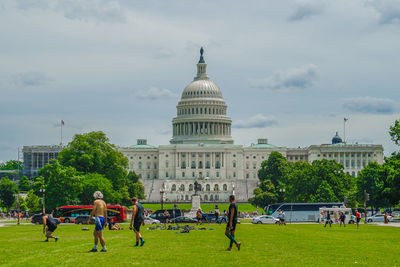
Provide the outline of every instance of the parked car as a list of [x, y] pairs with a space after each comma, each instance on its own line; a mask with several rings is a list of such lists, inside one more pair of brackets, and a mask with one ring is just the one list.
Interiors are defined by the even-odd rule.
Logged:
[[[87, 224], [87, 223], [89, 219], [90, 215], [80, 215], [75, 218], [75, 224]], [[90, 224], [94, 224], [95, 222], [93, 218], [92, 219], [91, 217]]]
[[177, 217], [173, 219], [171, 219], [170, 223], [194, 223], [198, 221], [196, 220], [195, 219], [183, 216], [178, 216], [180, 217]]
[[[41, 214], [36, 214], [31, 217], [31, 222], [35, 224], [43, 224], [43, 222]], [[61, 222], [59, 218], [54, 218], [57, 222], [57, 224], [60, 224]], [[48, 215], [46, 216], [50, 216], [52, 215]]]
[[160, 224], [160, 221], [156, 219], [154, 219], [150, 217], [145, 217], [144, 221], [146, 225], [147, 224]]
[[[368, 223], [375, 222], [384, 222], [384, 214], [376, 214], [376, 215], [368, 217], [367, 216], [367, 221]], [[392, 220], [392, 216], [388, 215], [387, 217], [388, 221], [391, 221]]]
[[[165, 223], [166, 221], [166, 219], [164, 215], [165, 209], [161, 209], [163, 210], [158, 210], [156, 211], [152, 214], [149, 216], [153, 219], [159, 220], [161, 223]], [[178, 209], [168, 209], [168, 213], [170, 214], [169, 219], [170, 220], [172, 219], [183, 215], [182, 211]]]
[[270, 215], [261, 215], [263, 216], [258, 216], [253, 218], [252, 221], [253, 224], [275, 224], [279, 222], [279, 219], [276, 218]]

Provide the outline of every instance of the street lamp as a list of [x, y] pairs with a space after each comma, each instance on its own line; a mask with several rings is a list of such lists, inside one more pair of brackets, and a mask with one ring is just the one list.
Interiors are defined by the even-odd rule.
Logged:
[[282, 203], [283, 201], [283, 195], [285, 192], [285, 188], [280, 188], [279, 190], [281, 198], [282, 199], [280, 199]]
[[161, 204], [161, 209], [163, 210], [164, 197], [165, 191], [165, 184], [163, 184], [162, 188], [160, 190]]
[[42, 194], [42, 198], [43, 208], [43, 213], [45, 213], [45, 189], [43, 188], [39, 190]]

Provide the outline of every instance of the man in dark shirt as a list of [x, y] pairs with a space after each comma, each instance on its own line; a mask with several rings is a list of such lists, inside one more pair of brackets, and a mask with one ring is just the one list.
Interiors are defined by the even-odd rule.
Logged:
[[329, 222], [330, 228], [332, 225], [332, 221], [330, 216], [330, 212], [328, 210], [326, 213], [326, 219], [324, 227], [326, 227], [326, 226]]
[[225, 234], [230, 240], [230, 244], [227, 250], [230, 251], [232, 250], [232, 244], [235, 243], [239, 251], [240, 249], [241, 243], [236, 241], [234, 236], [235, 234], [235, 230], [237, 222], [237, 215], [238, 211], [237, 206], [235, 202], [235, 196], [231, 195], [229, 198], [231, 204], [230, 204], [228, 212], [228, 218]]
[[132, 224], [136, 235], [136, 245], [133, 246], [135, 247], [139, 247], [139, 240], [141, 241], [140, 246], [143, 246], [145, 242], [140, 233], [140, 226], [145, 224], [144, 221], [144, 208], [141, 203], [139, 203], [136, 197], [132, 198], [133, 209], [132, 214], [132, 218], [130, 224], [130, 229], [132, 229]]
[[[56, 243], [58, 241], [58, 237], [57, 237], [51, 234], [56, 230], [57, 226], [57, 222], [51, 217], [49, 217], [44, 213], [42, 213], [41, 216], [42, 216], [43, 226], [43, 232], [46, 236], [46, 238], [45, 242], [49, 242], [49, 238], [54, 238]], [[47, 230], [46, 228], [47, 225]]]

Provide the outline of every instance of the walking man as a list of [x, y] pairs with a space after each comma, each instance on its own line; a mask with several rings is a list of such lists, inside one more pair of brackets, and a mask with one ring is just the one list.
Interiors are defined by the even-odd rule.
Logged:
[[[133, 207], [132, 216], [130, 224], [130, 229], [133, 229], [136, 235], [136, 244], [133, 246], [136, 247], [143, 246], [145, 242], [140, 233], [140, 227], [141, 225], [145, 225], [144, 220], [144, 208], [141, 203], [139, 203], [137, 198], [133, 196], [132, 201]], [[140, 246], [139, 243], [139, 239], [140, 241]]]
[[279, 225], [284, 224], [286, 226], [285, 218], [285, 214], [284, 210], [280, 210], [278, 217], [279, 217]]
[[[44, 213], [42, 213], [41, 216], [42, 216], [43, 226], [43, 234], [47, 235], [46, 236], [46, 238], [45, 242], [49, 242], [49, 238], [54, 238], [56, 243], [58, 241], [58, 237], [57, 237], [51, 234], [56, 230], [57, 226], [57, 223], [55, 219], [51, 217], [49, 217]], [[47, 225], [47, 229], [46, 231], [46, 227]]]
[[235, 196], [231, 195], [229, 198], [231, 204], [230, 204], [228, 212], [228, 220], [226, 229], [225, 234], [230, 240], [230, 244], [227, 250], [230, 251], [232, 250], [232, 244], [235, 243], [237, 247], [238, 250], [240, 250], [241, 243], [236, 241], [235, 238], [235, 230], [237, 222], [237, 214], [238, 212], [237, 205], [235, 202]]
[[357, 209], [356, 212], [356, 219], [357, 229], [359, 229], [359, 223], [361, 220], [361, 215], [358, 211]]
[[346, 216], [344, 212], [341, 212], [340, 217], [340, 228], [342, 224], [343, 224], [345, 228], [345, 222]]
[[106, 245], [105, 240], [103, 234], [103, 230], [107, 225], [107, 208], [106, 203], [102, 200], [103, 196], [103, 195], [100, 191], [96, 191], [93, 196], [94, 196], [94, 206], [87, 223], [89, 224], [92, 217], [95, 216], [95, 228], [93, 233], [94, 237], [94, 244], [95, 242], [93, 249], [89, 251], [92, 252], [97, 252], [97, 247], [99, 238], [102, 246], [102, 248], [101, 252], [106, 252]]
[[330, 212], [328, 210], [326, 213], [326, 219], [324, 227], [326, 227], [326, 226], [329, 222], [330, 228], [332, 225], [332, 221], [330, 216]]

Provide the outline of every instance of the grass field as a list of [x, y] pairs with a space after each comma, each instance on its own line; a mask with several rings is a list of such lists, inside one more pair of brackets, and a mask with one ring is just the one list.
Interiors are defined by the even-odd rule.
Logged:
[[181, 233], [177, 234], [172, 230], [148, 230], [144, 227], [142, 233], [147, 243], [142, 247], [134, 248], [134, 232], [127, 230], [128, 225], [124, 224], [125, 231], [105, 231], [108, 253], [88, 253], [93, 244], [92, 237], [93, 225], [89, 226], [90, 231], [81, 231], [82, 226], [72, 225], [60, 225], [55, 234], [61, 238], [58, 242], [43, 242], [42, 225], [25, 225], [0, 227], [0, 266], [54, 265], [71, 266], [93, 266], [98, 263], [104, 266], [126, 266], [130, 265], [153, 266], [333, 266], [399, 266], [400, 262], [399, 250], [400, 246], [400, 229], [393, 227], [385, 227], [370, 225], [362, 225], [358, 231], [355, 225], [350, 225], [345, 228], [339, 228], [338, 224], [330, 228], [325, 228], [321, 225], [313, 224], [295, 224], [286, 226], [241, 224], [237, 226], [237, 239], [243, 243], [241, 251], [234, 250], [230, 252], [225, 250], [228, 245], [228, 240], [224, 235], [224, 225], [205, 225], [208, 230], [194, 230], [187, 234]]
[[[241, 203], [239, 205], [240, 207], [240, 211], [243, 212], [243, 211], [252, 212], [258, 210], [254, 206], [248, 203]], [[151, 209], [154, 211], [161, 209], [161, 204], [148, 204], [144, 203], [143, 205], [145, 209]], [[206, 212], [213, 211], [215, 210], [215, 204], [201, 204], [201, 206], [202, 210]], [[178, 208], [180, 209], [189, 210], [192, 208], [192, 204], [187, 203], [189, 204], [178, 204]], [[227, 210], [229, 206], [229, 202], [225, 204], [218, 204], [218, 207], [221, 213], [223, 210]], [[174, 205], [175, 204], [164, 204], [164, 209], [172, 209]], [[261, 213], [261, 209], [259, 209], [260, 214]]]

